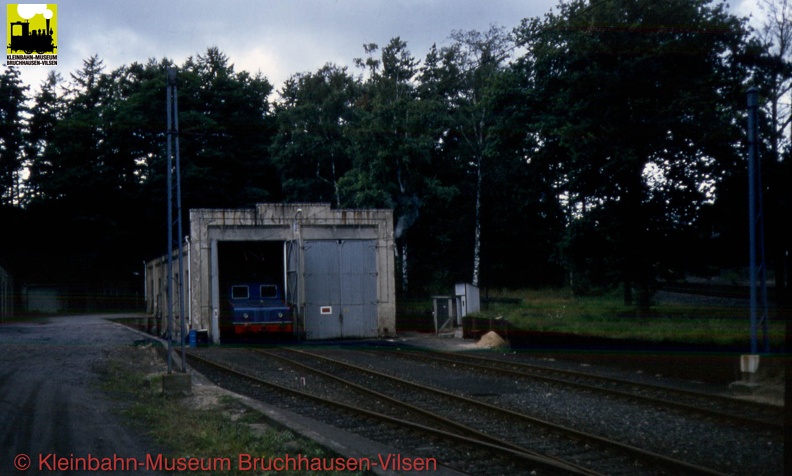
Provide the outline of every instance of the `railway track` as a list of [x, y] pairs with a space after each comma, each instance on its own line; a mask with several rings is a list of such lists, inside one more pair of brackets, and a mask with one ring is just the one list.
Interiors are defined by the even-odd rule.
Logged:
[[[522, 449], [512, 443], [476, 433], [466, 434], [459, 424], [403, 405], [397, 400], [373, 396], [365, 400], [350, 398], [349, 392], [334, 388], [318, 392], [302, 378], [297, 380], [286, 378], [287, 384], [275, 382], [273, 378], [263, 378], [255, 365], [239, 364], [239, 351], [233, 352], [215, 352], [211, 359], [191, 351], [187, 355], [190, 365], [200, 370], [219, 385], [279, 407], [291, 410], [342, 428], [355, 429], [357, 433], [391, 444], [401, 442], [406, 450], [425, 457], [439, 459], [442, 464], [470, 474], [512, 474], [516, 473], [594, 475], [602, 474], [556, 458], [549, 457], [529, 449]], [[240, 353], [251, 356], [248, 350]], [[216, 354], [226, 354], [218, 359]], [[262, 358], [259, 363], [268, 364]], [[428, 424], [427, 419], [435, 424]]]
[[470, 369], [525, 379], [538, 380], [582, 390], [595, 392], [706, 416], [720, 422], [724, 421], [743, 426], [747, 425], [779, 431], [783, 428], [784, 408], [768, 404], [736, 399], [728, 396], [648, 383], [541, 365], [449, 352], [400, 351], [393, 355], [453, 366], [463, 366]]
[[[291, 348], [265, 354], [308, 370], [319, 370], [339, 381], [348, 385], [361, 380], [360, 375], [367, 375], [372, 378], [365, 379], [367, 389], [375, 389], [428, 408], [431, 413], [444, 415], [456, 421], [464, 421], [470, 428], [479, 428], [506, 440], [519, 442], [522, 447], [541, 448], [541, 453], [561, 457], [576, 464], [608, 474], [724, 474], [718, 471], [577, 429], [561, 425], [497, 405], [400, 378], [345, 361], [330, 358], [301, 350]], [[286, 358], [277, 352], [283, 352], [299, 356], [301, 362]], [[309, 358], [321, 363], [325, 368], [317, 367], [317, 363], [305, 364]]]
[[381, 398], [395, 399], [412, 409], [418, 408], [426, 419], [441, 418], [446, 422], [452, 421], [456, 430], [484, 441], [497, 437], [498, 444], [526, 452], [537, 451], [543, 455], [561, 459], [603, 474], [722, 474], [710, 469], [599, 436], [584, 432], [473, 399], [412, 382], [341, 361], [294, 349], [279, 349], [275, 351], [257, 351], [270, 359], [276, 359], [303, 372], [310, 372], [349, 388]]

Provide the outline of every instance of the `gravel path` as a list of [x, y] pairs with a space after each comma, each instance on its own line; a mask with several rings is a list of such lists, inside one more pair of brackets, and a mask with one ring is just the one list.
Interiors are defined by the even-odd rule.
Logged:
[[[0, 325], [0, 475], [19, 474], [88, 474], [83, 471], [58, 472], [49, 468], [61, 457], [71, 465], [79, 458], [129, 458], [144, 461], [147, 454], [160, 453], [141, 433], [122, 424], [116, 411], [122, 403], [108, 398], [100, 388], [98, 370], [115, 349], [133, 344], [139, 337], [133, 332], [98, 316], [71, 316], [53, 318], [33, 323], [14, 323]], [[28, 472], [15, 471], [15, 465], [24, 465], [27, 460], [31, 464]], [[138, 468], [126, 474], [155, 474]], [[115, 469], [128, 469], [132, 466], [116, 464]]]

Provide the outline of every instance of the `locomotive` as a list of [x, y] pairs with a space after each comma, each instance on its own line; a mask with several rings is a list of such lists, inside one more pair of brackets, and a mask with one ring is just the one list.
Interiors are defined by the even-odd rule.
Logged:
[[50, 28], [50, 20], [46, 19], [46, 27], [43, 31], [34, 29], [31, 31], [29, 22], [10, 22], [11, 32], [11, 42], [8, 46], [12, 53], [16, 51], [22, 51], [26, 54], [39, 53], [37, 54], [52, 53], [57, 48], [54, 44], [52, 31]]
[[290, 337], [294, 331], [292, 307], [286, 303], [280, 286], [269, 282], [243, 282], [230, 285], [228, 302], [230, 318], [230, 325], [234, 335], [240, 336], [254, 334]]

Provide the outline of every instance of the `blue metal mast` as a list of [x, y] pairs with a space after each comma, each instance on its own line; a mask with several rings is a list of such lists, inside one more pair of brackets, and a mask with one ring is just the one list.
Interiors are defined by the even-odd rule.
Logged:
[[167, 147], [166, 171], [167, 217], [167, 246], [166, 250], [167, 258], [166, 292], [167, 306], [167, 370], [169, 374], [172, 372], [172, 331], [173, 309], [173, 287], [172, 283], [173, 261], [172, 245], [173, 239], [173, 207], [172, 200], [173, 196], [172, 183], [172, 119], [172, 78], [171, 69], [168, 72], [166, 91], [166, 107], [167, 123], [166, 127]]
[[[166, 167], [168, 240], [167, 254], [168, 258], [167, 300], [168, 314], [168, 372], [172, 373], [173, 301], [173, 250], [175, 244], [178, 250], [178, 275], [179, 297], [180, 335], [182, 359], [182, 371], [186, 373], [185, 348], [185, 301], [185, 287], [184, 278], [181, 197], [181, 186], [179, 138], [178, 133], [178, 106], [176, 80], [176, 72], [175, 68], [169, 68], [167, 79], [167, 105], [167, 163]], [[176, 218], [174, 223], [173, 212], [174, 177], [175, 179], [176, 209]], [[175, 140], [175, 171], [174, 168], [174, 155], [172, 151], [172, 136]], [[176, 228], [176, 238], [174, 241], [173, 232], [174, 224]]]
[[764, 244], [764, 230], [762, 196], [761, 163], [758, 155], [759, 141], [757, 113], [758, 113], [758, 90], [755, 86], [747, 90], [748, 108], [748, 160], [749, 200], [749, 238], [750, 294], [750, 323], [751, 353], [755, 355], [758, 351], [758, 325], [762, 324], [764, 353], [769, 353], [768, 313], [768, 301], [766, 281], [766, 262]]

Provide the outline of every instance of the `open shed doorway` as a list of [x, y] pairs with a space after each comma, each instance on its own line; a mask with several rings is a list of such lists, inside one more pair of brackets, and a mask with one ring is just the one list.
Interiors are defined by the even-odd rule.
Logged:
[[285, 297], [284, 248], [284, 243], [280, 241], [218, 241], [218, 280], [220, 299], [219, 329], [222, 341], [262, 341], [292, 339], [292, 334], [285, 335], [253, 336], [238, 337], [233, 330], [231, 319], [231, 294], [235, 286], [244, 285], [258, 286], [263, 285], [269, 286], [273, 285], [278, 287], [281, 295]]

